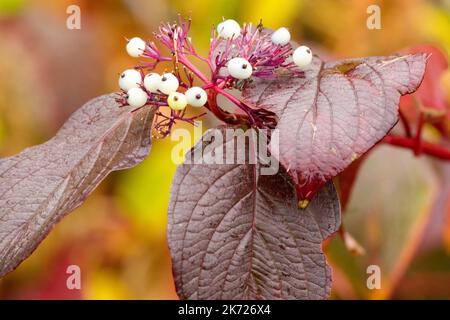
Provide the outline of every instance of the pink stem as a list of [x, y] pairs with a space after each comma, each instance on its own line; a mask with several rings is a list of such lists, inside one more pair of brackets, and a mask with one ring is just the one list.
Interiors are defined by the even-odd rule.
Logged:
[[249, 110], [248, 109], [248, 107], [238, 99], [228, 92], [218, 86], [215, 86], [211, 89], [213, 89], [218, 93], [224, 96], [239, 107], [245, 111]]
[[193, 73], [207, 85], [213, 85], [213, 84], [199, 69], [188, 60], [185, 56], [180, 54], [178, 57], [178, 61], [181, 63]]
[[209, 80], [199, 69], [186, 58], [183, 54], [178, 54], [178, 61], [182, 64], [198, 77], [201, 80], [205, 83], [205, 88], [211, 89], [220, 94], [224, 96], [238, 107], [244, 111], [250, 117], [253, 122], [254, 120], [252, 116], [249, 112], [249, 108], [243, 103], [238, 99], [223, 89], [221, 84], [217, 85]]

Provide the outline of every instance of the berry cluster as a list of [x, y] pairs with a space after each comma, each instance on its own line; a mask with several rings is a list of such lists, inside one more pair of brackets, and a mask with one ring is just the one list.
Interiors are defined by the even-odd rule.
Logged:
[[[140, 108], [146, 105], [170, 108], [170, 117], [159, 112], [157, 114], [165, 119], [155, 126], [164, 136], [168, 134], [172, 125], [178, 120], [193, 122], [193, 118], [185, 118], [185, 109], [187, 105], [194, 107], [205, 107], [226, 123], [237, 124], [244, 124], [261, 128], [273, 128], [276, 123], [275, 115], [265, 110], [253, 108], [232, 95], [227, 89], [235, 88], [239, 89], [254, 77], [265, 78], [276, 77], [278, 69], [282, 68], [298, 76], [303, 76], [302, 69], [311, 63], [313, 57], [310, 48], [303, 46], [293, 49], [289, 30], [283, 27], [273, 32], [263, 28], [261, 23], [255, 27], [251, 24], [245, 24], [241, 27], [237, 21], [229, 19], [222, 21], [212, 31], [210, 50], [207, 57], [200, 56], [196, 51], [188, 34], [191, 21], [179, 18], [177, 24], [163, 24], [154, 36], [171, 52], [171, 56], [164, 56], [153, 42], [146, 42], [137, 36], [127, 41], [126, 50], [130, 56], [149, 59], [151, 61], [132, 69], [125, 70], [119, 77], [119, 86], [122, 90], [121, 99], [122, 105], [129, 105], [134, 108]], [[217, 105], [216, 98], [220, 93], [245, 112], [237, 114], [227, 112]], [[173, 62], [173, 70], [160, 75], [152, 71], [161, 62]], [[189, 58], [195, 58], [207, 64], [210, 73], [208, 77], [194, 65]], [[202, 82], [201, 86], [194, 85], [195, 78]], [[145, 74], [146, 69], [151, 72]]]
[[123, 91], [127, 93], [127, 104], [133, 107], [141, 107], [146, 104], [150, 95], [167, 95], [167, 105], [174, 110], [183, 110], [188, 104], [194, 107], [200, 107], [204, 106], [207, 100], [207, 95], [205, 90], [200, 87], [195, 86], [188, 89], [184, 94], [177, 91], [180, 85], [178, 78], [173, 73], [165, 73], [161, 75], [152, 72], [148, 74], [142, 79], [142, 73], [134, 69], [128, 69], [121, 74], [119, 80], [119, 86]]

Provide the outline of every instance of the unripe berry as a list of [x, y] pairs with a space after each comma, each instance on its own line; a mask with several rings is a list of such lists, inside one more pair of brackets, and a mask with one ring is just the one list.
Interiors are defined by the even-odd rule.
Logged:
[[311, 62], [313, 57], [312, 52], [307, 46], [299, 46], [293, 53], [293, 60], [296, 65], [300, 67], [304, 67], [308, 66]]
[[133, 88], [128, 91], [127, 96], [128, 94], [127, 102], [131, 107], [138, 108], [143, 106], [147, 103], [148, 96], [146, 92], [140, 88]]
[[146, 45], [145, 41], [138, 37], [134, 37], [127, 42], [126, 49], [127, 53], [132, 57], [140, 57], [143, 53], [146, 47]]
[[229, 19], [220, 23], [217, 27], [217, 31], [219, 36], [225, 39], [232, 39], [236, 38], [240, 35], [241, 29], [239, 23], [234, 20], [230, 19]]
[[199, 87], [190, 87], [185, 93], [186, 99], [188, 104], [194, 107], [199, 107], [204, 106], [207, 101], [207, 94], [205, 90]]
[[232, 58], [228, 63], [228, 64], [227, 68], [230, 75], [235, 78], [241, 80], [249, 78], [252, 74], [253, 70], [251, 65], [246, 59], [242, 58]]
[[161, 82], [161, 77], [159, 74], [155, 73], [149, 73], [151, 74], [147, 74], [144, 78], [144, 86], [146, 90], [152, 93], [157, 93]]
[[290, 33], [288, 29], [284, 27], [283, 27], [281, 28], [280, 28], [274, 32], [273, 33], [271, 37], [272, 42], [277, 45], [283, 45], [281, 46], [288, 44], [290, 41], [291, 37]]
[[142, 81], [142, 77], [140, 72], [136, 70], [132, 69], [127, 69], [129, 70], [126, 70], [120, 75], [118, 83], [120, 88], [126, 92], [132, 88], [136, 88], [140, 86], [140, 84]]
[[179, 85], [179, 82], [176, 76], [171, 73], [166, 73], [161, 76], [161, 78], [160, 83], [158, 87], [159, 91], [167, 95], [174, 92], [178, 89]]
[[170, 108], [174, 110], [182, 110], [186, 107], [187, 103], [187, 100], [185, 95], [181, 93], [177, 92], [171, 92], [168, 97], [167, 102]]

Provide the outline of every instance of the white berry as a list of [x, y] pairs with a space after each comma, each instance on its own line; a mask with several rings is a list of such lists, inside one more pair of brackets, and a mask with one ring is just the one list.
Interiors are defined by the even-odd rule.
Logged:
[[283, 27], [281, 28], [280, 28], [274, 32], [273, 33], [271, 37], [272, 42], [277, 45], [283, 45], [281, 46], [288, 44], [290, 41], [291, 37], [290, 33], [288, 29], [284, 27]]
[[145, 41], [138, 37], [134, 37], [127, 42], [126, 49], [127, 53], [132, 57], [140, 57], [143, 53], [146, 47], [146, 45]]
[[239, 23], [234, 20], [230, 19], [229, 19], [220, 23], [217, 27], [217, 31], [220, 37], [224, 38], [225, 39], [232, 39], [236, 38], [240, 35], [241, 29]]
[[161, 77], [159, 74], [155, 73], [149, 73], [151, 74], [147, 74], [144, 78], [144, 86], [146, 90], [152, 93], [157, 93], [161, 82]]
[[251, 75], [253, 70], [251, 65], [246, 59], [242, 58], [233, 58], [228, 62], [228, 66], [227, 66], [229, 74], [233, 77], [241, 80], [249, 78]]
[[182, 110], [186, 107], [187, 103], [187, 100], [185, 95], [181, 93], [177, 92], [171, 92], [168, 97], [167, 102], [170, 108], [174, 110]]
[[296, 65], [300, 67], [304, 67], [310, 64], [312, 60], [313, 57], [311, 49], [306, 46], [299, 46], [293, 53], [293, 60]]
[[132, 69], [127, 69], [129, 70], [126, 70], [120, 75], [118, 83], [119, 83], [119, 87], [126, 92], [132, 88], [136, 88], [140, 86], [140, 84], [142, 81], [142, 77], [140, 72], [136, 70]]
[[205, 90], [199, 87], [190, 87], [185, 93], [186, 99], [188, 104], [194, 107], [199, 107], [204, 106], [207, 101], [207, 94]]
[[127, 96], [128, 94], [127, 102], [129, 106], [136, 108], [144, 106], [147, 102], [148, 96], [146, 92], [140, 88], [133, 88], [128, 91]]
[[176, 76], [171, 73], [166, 73], [161, 76], [161, 79], [158, 88], [161, 92], [168, 95], [173, 92], [177, 90], [179, 86], [179, 82]]

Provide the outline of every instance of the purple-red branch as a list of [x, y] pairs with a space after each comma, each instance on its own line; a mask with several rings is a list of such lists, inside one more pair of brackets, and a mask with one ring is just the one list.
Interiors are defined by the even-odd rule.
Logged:
[[[436, 144], [420, 140], [421, 147], [420, 148], [420, 154], [424, 154], [428, 155], [445, 160], [450, 160], [450, 150], [449, 150], [443, 146]], [[411, 138], [393, 135], [387, 135], [382, 141], [382, 142], [396, 146], [409, 149], [413, 151], [417, 150], [417, 138]]]

